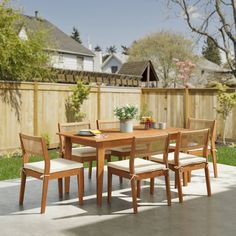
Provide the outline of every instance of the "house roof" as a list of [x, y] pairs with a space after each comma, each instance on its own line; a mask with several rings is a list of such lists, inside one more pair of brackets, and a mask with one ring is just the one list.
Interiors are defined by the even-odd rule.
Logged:
[[119, 74], [132, 75], [141, 76], [145, 77], [144, 76], [147, 71], [148, 66], [150, 65], [150, 81], [155, 81], [159, 80], [152, 63], [149, 59], [149, 61], [145, 61], [129, 62], [123, 64], [118, 73]]
[[105, 60], [102, 65], [102, 68], [113, 58], [117, 60], [121, 65], [122, 63], [121, 59], [119, 59], [116, 55], [112, 53], [112, 54], [109, 55]]
[[45, 30], [48, 35], [48, 41], [49, 39], [53, 46], [52, 46], [46, 49], [73, 54], [82, 55], [92, 57], [94, 56], [94, 53], [73, 39], [58, 28], [53, 24], [45, 19], [44, 19], [37, 17], [22, 15], [22, 22], [19, 23], [17, 27], [19, 32], [24, 26], [27, 32], [31, 31], [32, 33], [36, 32], [40, 29], [41, 29]]
[[198, 63], [197, 63], [200, 69], [205, 70], [211, 72], [231, 72], [230, 70], [222, 67], [218, 65], [217, 64], [210, 61], [202, 57], [202, 59], [201, 57]]

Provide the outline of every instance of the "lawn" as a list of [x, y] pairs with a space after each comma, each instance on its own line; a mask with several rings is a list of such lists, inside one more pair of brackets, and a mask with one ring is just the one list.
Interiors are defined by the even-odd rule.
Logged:
[[[7, 157], [0, 157], [0, 180], [14, 179], [20, 177], [20, 172], [22, 164], [22, 160], [20, 156], [16, 155], [15, 156]], [[229, 165], [236, 166], [236, 148], [228, 147], [218, 147], [217, 150], [217, 163], [219, 163]], [[56, 158], [58, 155], [58, 150], [51, 150], [49, 151], [50, 157], [51, 159]], [[37, 157], [32, 158], [31, 156], [30, 160], [31, 162], [36, 161], [42, 160], [41, 158]], [[87, 164], [85, 164], [85, 169], [87, 166]]]

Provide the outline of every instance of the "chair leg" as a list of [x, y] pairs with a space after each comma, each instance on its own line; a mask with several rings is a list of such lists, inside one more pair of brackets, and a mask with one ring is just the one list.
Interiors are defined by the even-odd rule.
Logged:
[[214, 177], [217, 178], [218, 177], [217, 162], [216, 151], [215, 150], [211, 150], [212, 161], [213, 163]]
[[108, 169], [108, 195], [107, 198], [108, 196], [107, 201], [110, 205], [111, 201], [112, 189], [112, 174], [109, 168]]
[[24, 201], [25, 186], [26, 182], [26, 177], [27, 177], [24, 171], [22, 169], [21, 176], [21, 182], [20, 191], [19, 204], [22, 205]]
[[108, 156], [107, 157], [107, 162], [111, 162], [111, 155], [110, 155]]
[[189, 184], [191, 181], [191, 170], [187, 172], [187, 180]]
[[88, 178], [91, 179], [92, 177], [92, 171], [93, 161], [90, 161], [88, 162], [89, 166]]
[[132, 180], [131, 178], [131, 186], [132, 198], [132, 202], [134, 214], [136, 214], [138, 212], [137, 207], [137, 197], [136, 188], [135, 184], [136, 186], [136, 181], [134, 177]]
[[150, 194], [153, 195], [154, 193], [154, 178], [150, 178]]
[[209, 198], [211, 196], [211, 192], [210, 177], [209, 173], [208, 162], [205, 167], [205, 177], [206, 181], [207, 191]]
[[183, 201], [182, 187], [181, 178], [181, 172], [179, 169], [175, 171], [176, 178], [178, 191], [179, 202], [182, 203]]
[[141, 186], [141, 181], [139, 180], [137, 180], [137, 197], [140, 198]]
[[45, 213], [46, 205], [47, 196], [48, 188], [49, 178], [48, 176], [44, 176], [43, 183], [42, 197], [41, 204], [41, 214], [44, 214]]
[[188, 178], [187, 174], [189, 174], [185, 171], [184, 173], [183, 171], [183, 186], [187, 186], [188, 184]]
[[65, 193], [69, 193], [70, 189], [70, 177], [65, 177], [65, 186], [64, 187]]
[[62, 178], [58, 178], [58, 188], [59, 198], [62, 198], [63, 196], [63, 179]]
[[[123, 178], [121, 177], [119, 177], [120, 181], [120, 184], [124, 183], [123, 182]], [[122, 160], [123, 160], [124, 157], [118, 157], [120, 162]]]
[[165, 177], [166, 191], [167, 200], [168, 206], [171, 206], [171, 197], [170, 184], [169, 171], [168, 169], [165, 173]]
[[81, 168], [78, 175], [77, 176], [78, 191], [79, 201], [79, 205], [83, 205], [84, 188], [84, 170], [85, 169]]

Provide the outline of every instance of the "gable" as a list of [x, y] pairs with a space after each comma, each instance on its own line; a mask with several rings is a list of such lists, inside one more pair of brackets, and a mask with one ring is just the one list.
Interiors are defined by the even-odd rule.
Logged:
[[20, 30], [18, 34], [19, 38], [23, 40], [28, 40], [28, 36], [25, 28], [24, 25]]

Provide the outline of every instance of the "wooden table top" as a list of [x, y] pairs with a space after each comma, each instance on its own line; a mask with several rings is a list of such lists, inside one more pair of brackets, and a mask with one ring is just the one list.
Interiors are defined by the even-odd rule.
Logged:
[[117, 129], [113, 129], [101, 130], [102, 134], [101, 135], [93, 136], [82, 136], [77, 134], [67, 133], [69, 132], [57, 133], [60, 135], [71, 138], [74, 140], [76, 139], [78, 140], [92, 142], [101, 143], [99, 142], [114, 141], [128, 139], [130, 139], [134, 137], [142, 137], [155, 135], [168, 134], [174, 134], [187, 129], [182, 128], [178, 128], [170, 127], [162, 130], [158, 129], [151, 129], [145, 130], [147, 129], [139, 128], [135, 129], [132, 133], [122, 133]]

